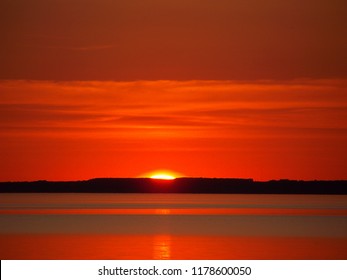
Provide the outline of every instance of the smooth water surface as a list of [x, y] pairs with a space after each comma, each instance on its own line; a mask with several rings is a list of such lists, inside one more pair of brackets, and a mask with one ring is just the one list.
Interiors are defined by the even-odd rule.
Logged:
[[0, 231], [1, 259], [347, 259], [347, 196], [321, 195], [257, 195], [207, 194], [0, 194]]

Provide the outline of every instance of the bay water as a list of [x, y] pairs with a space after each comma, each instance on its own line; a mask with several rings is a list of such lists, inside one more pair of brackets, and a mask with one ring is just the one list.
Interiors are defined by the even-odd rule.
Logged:
[[18, 193], [14, 194], [0, 194], [0, 259], [7, 259], [347, 259], [347, 196], [339, 195], [248, 195], [232, 194], [77, 194], [73, 193], [53, 194], [36, 193], [38, 194]]

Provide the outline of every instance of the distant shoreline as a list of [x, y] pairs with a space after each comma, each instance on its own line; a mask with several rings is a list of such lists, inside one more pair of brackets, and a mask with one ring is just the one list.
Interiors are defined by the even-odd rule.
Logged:
[[0, 182], [0, 193], [186, 193], [237, 194], [316, 194], [347, 195], [347, 180], [338, 180], [326, 181], [316, 180], [312, 181], [290, 180], [285, 180], [255, 181], [251, 179], [225, 178], [188, 178], [177, 178], [173, 180], [161, 180], [146, 178], [98, 178], [82, 181], [50, 181], [14, 182]]

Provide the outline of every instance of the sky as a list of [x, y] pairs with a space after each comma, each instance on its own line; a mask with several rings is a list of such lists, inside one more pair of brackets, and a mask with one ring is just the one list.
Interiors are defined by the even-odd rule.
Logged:
[[237, 177], [264, 180], [285, 178], [311, 180], [347, 179], [347, 39], [346, 2], [341, 0], [320, 1], [306, 0], [279, 1], [271, 0], [126, 0], [1, 0], [0, 5], [0, 29], [2, 36], [0, 49], [0, 181], [44, 180], [77, 180], [98, 177], [137, 177], [155, 170], [171, 170], [183, 176], [202, 177]]

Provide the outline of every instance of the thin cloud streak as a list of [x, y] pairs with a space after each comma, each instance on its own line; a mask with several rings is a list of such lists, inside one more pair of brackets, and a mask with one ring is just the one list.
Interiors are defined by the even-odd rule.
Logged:
[[35, 48], [50, 49], [59, 49], [63, 50], [80, 51], [95, 51], [100, 50], [111, 49], [116, 47], [116, 45], [94, 45], [76, 46], [65, 46], [55, 45], [57, 46], [51, 45], [28, 45], [27, 47]]

